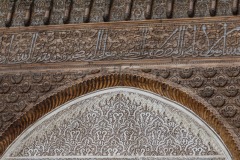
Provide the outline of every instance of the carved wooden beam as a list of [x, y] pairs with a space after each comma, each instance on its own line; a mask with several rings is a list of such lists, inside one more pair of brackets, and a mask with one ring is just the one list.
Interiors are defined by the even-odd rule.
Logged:
[[85, 14], [84, 12], [83, 22], [85, 23], [89, 22], [91, 9], [92, 1], [93, 0], [85, 0]]
[[239, 0], [233, 0], [232, 13], [233, 15], [237, 15], [238, 13]]
[[47, 0], [46, 3], [47, 3], [45, 12], [44, 19], [43, 18], [44, 25], [48, 25], [50, 22], [50, 17], [53, 6], [53, 0]]
[[13, 14], [14, 13], [16, 0], [10, 0], [10, 3], [8, 9], [7, 17], [5, 22], [5, 26], [8, 27], [10, 27], [12, 22]]
[[73, 1], [71, 0], [66, 0], [65, 3], [65, 9], [64, 13], [63, 22], [65, 24], [69, 23], [71, 10], [72, 8]]
[[103, 17], [104, 22], [108, 22], [110, 17], [110, 13], [111, 7], [113, 0], [105, 0], [105, 9]]
[[147, 6], [145, 14], [145, 19], [151, 19], [152, 10], [152, 6], [153, 0], [147, 0], [146, 5], [147, 3]]
[[194, 15], [195, 8], [195, 4], [196, 0], [190, 0], [189, 3], [189, 7], [188, 12], [187, 12], [189, 17], [193, 17]]
[[217, 4], [217, 0], [211, 0], [211, 4], [210, 9], [209, 11], [211, 16], [215, 16], [216, 14]]
[[24, 19], [24, 24], [25, 26], [29, 26], [30, 25], [32, 10], [33, 6], [34, 2], [33, 4], [34, 0], [25, 0], [25, 11], [26, 13]]
[[173, 6], [174, 0], [167, 0], [167, 10], [166, 14], [167, 18], [172, 18], [173, 12]]
[[133, 3], [133, 0], [128, 0], [126, 3], [126, 7], [124, 19], [127, 21], [130, 20], [131, 16], [131, 11]]

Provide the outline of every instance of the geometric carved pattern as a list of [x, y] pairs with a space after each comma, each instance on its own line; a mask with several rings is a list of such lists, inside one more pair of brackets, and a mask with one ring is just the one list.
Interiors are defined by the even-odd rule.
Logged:
[[187, 114], [177, 108], [172, 104], [168, 104], [149, 95], [148, 96], [141, 93], [136, 93], [138, 90], [128, 91], [123, 90], [112, 91], [108, 93], [104, 93], [73, 103], [66, 108], [60, 111], [55, 115], [43, 121], [33, 129], [30, 133], [25, 135], [23, 141], [15, 147], [9, 156], [11, 157], [54, 156], [118, 156], [178, 156], [192, 156], [193, 159], [203, 156], [208, 156], [214, 159], [225, 159], [224, 157], [218, 156], [223, 154], [219, 146], [209, 131], [205, 129]]

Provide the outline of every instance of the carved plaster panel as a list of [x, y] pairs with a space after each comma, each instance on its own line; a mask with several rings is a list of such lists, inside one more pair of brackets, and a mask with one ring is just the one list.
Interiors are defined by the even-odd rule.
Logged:
[[65, 156], [70, 159], [78, 157], [84, 159], [101, 157], [105, 159], [119, 158], [134, 159], [153, 159], [167, 159], [171, 156], [176, 159], [212, 159], [216, 160], [231, 159], [231, 157], [219, 138], [209, 127], [194, 114], [184, 107], [163, 98], [150, 93], [134, 89], [122, 88], [117, 88], [113, 89], [109, 89], [78, 98], [60, 107], [40, 120], [26, 131], [20, 137], [10, 148], [3, 157], [4, 159], [23, 158], [27, 159], [36, 158], [41, 159], [45, 157], [51, 159]]

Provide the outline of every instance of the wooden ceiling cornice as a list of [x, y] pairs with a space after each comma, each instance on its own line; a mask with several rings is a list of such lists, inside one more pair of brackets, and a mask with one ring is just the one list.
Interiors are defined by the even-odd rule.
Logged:
[[[80, 23], [96, 22], [121, 21], [138, 20], [161, 19], [179, 18], [206, 17], [211, 17], [218, 16], [217, 12], [222, 16], [227, 16], [238, 15], [239, 5], [239, 0], [229, 0], [222, 2], [218, 0], [214, 0], [202, 1], [193, 0], [185, 1], [181, 2], [177, 0], [167, 0], [159, 2], [155, 0], [140, 1], [132, 0], [127, 1], [117, 0], [105, 0], [104, 2], [98, 3], [93, 0], [61, 0], [57, 1], [51, 0], [29, 0], [25, 1], [21, 0], [11, 0], [9, 1], [5, 1], [3, 6], [8, 6], [1, 9], [1, 10], [5, 24], [1, 24], [7, 27], [16, 26], [20, 26], [58, 24], [70, 24], [78, 22], [71, 19], [82, 19]], [[92, 20], [94, 14], [99, 14], [97, 18], [99, 20]], [[134, 14], [141, 14], [145, 16], [134, 18]], [[117, 14], [120, 18], [111, 18]], [[102, 11], [96, 11], [95, 8], [100, 8], [98, 9]], [[201, 12], [208, 12], [208, 14], [203, 13]], [[135, 9], [138, 13], [135, 13]], [[161, 11], [161, 17], [159, 15]], [[21, 17], [22, 14], [25, 17]], [[225, 9], [224, 7], [229, 7]], [[114, 9], [117, 7], [117, 10]], [[57, 19], [55, 16], [56, 13]], [[74, 13], [77, 12], [78, 14]]]
[[211, 107], [208, 107], [208, 104], [203, 101], [200, 97], [196, 96], [189, 91], [170, 82], [163, 80], [157, 79], [152, 76], [141, 74], [142, 75], [132, 74], [127, 74], [109, 74], [92, 77], [91, 76], [85, 80], [81, 81], [70, 87], [52, 95], [36, 105], [31, 109], [14, 122], [0, 138], [0, 155], [4, 153], [7, 148], [25, 129], [35, 122], [40, 118], [50, 112], [55, 108], [66, 102], [78, 97], [94, 91], [110, 87], [125, 86], [130, 87], [134, 87], [142, 89], [153, 92], [161, 96], [166, 97], [183, 105], [187, 107], [195, 113], [213, 128], [222, 139], [232, 154], [233, 158], [237, 160], [240, 156], [240, 152], [235, 138], [232, 134], [230, 128], [224, 120], [220, 118], [214, 110], [210, 110]]

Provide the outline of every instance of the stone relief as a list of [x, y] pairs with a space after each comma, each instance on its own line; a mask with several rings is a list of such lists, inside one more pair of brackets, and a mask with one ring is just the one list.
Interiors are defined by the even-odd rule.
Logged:
[[7, 153], [9, 157], [30, 157], [59, 156], [81, 156], [85, 159], [88, 156], [110, 156], [108, 159], [113, 156], [121, 158], [121, 156], [131, 157], [138, 156], [148, 159], [152, 156], [156, 157], [161, 156], [158, 159], [170, 156], [180, 157], [179, 159], [190, 156], [194, 159], [198, 159], [198, 157], [204, 156], [215, 159], [224, 159], [225, 153], [210, 131], [205, 128], [188, 115], [187, 111], [182, 110], [173, 105], [137, 91], [121, 89], [116, 91], [112, 90], [105, 93], [95, 95], [85, 99], [72, 102], [71, 104], [44, 120], [32, 130], [24, 135], [22, 140], [12, 149]]
[[38, 63], [71, 62], [79, 61], [84, 62], [110, 60], [129, 60], [171, 58], [202, 57], [214, 57], [235, 56], [239, 56], [240, 48], [238, 44], [239, 38], [239, 28], [237, 23], [223, 22], [221, 23], [197, 23], [189, 25], [179, 24], [153, 24], [147, 27], [143, 25], [134, 27], [103, 28], [99, 29], [75, 29], [53, 30], [34, 32], [23, 32], [1, 33], [0, 44], [1, 49], [0, 58], [0, 64]]

